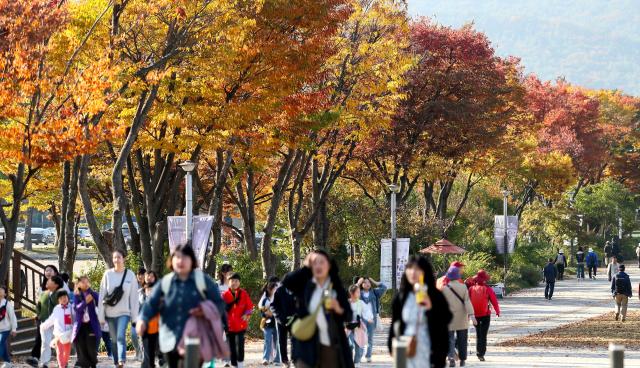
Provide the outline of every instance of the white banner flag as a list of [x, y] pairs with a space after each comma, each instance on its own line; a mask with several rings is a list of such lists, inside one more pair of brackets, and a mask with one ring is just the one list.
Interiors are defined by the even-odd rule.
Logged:
[[[194, 216], [193, 218], [192, 247], [196, 255], [200, 268], [204, 265], [211, 229], [213, 221], [213, 216]], [[171, 252], [180, 245], [187, 243], [186, 228], [186, 216], [168, 216], [168, 232], [170, 252]]]
[[[391, 287], [392, 283], [392, 243], [391, 239], [381, 239], [381, 252], [380, 275], [380, 279], [386, 286]], [[402, 275], [404, 272], [407, 261], [408, 261], [410, 242], [410, 238], [400, 238], [396, 240], [397, 247], [396, 254], [397, 259], [396, 268], [396, 285], [399, 286]]]
[[[504, 254], [505, 249], [504, 248], [505, 245], [504, 240], [504, 216], [500, 215], [496, 215], [494, 223], [494, 237], [496, 244], [497, 254]], [[515, 249], [515, 244], [517, 236], [518, 230], [518, 216], [508, 216], [507, 223], [507, 235], [508, 253], [513, 253]]]

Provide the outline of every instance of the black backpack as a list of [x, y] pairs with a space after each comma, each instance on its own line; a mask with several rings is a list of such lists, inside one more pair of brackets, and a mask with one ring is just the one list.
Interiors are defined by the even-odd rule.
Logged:
[[625, 291], [626, 285], [626, 278], [616, 276], [615, 283], [615, 290], [617, 294], [624, 294], [626, 290]]

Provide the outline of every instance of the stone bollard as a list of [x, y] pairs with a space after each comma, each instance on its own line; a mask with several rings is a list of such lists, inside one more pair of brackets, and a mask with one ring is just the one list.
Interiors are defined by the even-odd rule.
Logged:
[[394, 364], [394, 368], [406, 368], [407, 364], [407, 351], [409, 343], [409, 340], [404, 337], [393, 338], [392, 344], [393, 358]]
[[187, 337], [185, 340], [185, 350], [184, 368], [198, 368], [200, 365], [200, 342], [199, 338], [195, 338]]
[[624, 346], [611, 343], [609, 346], [610, 368], [624, 368]]

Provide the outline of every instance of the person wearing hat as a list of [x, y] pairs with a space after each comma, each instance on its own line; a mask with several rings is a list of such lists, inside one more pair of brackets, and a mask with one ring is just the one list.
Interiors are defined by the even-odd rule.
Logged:
[[[442, 291], [445, 286], [451, 281], [447, 276], [446, 272], [445, 274], [436, 280], [436, 288], [441, 291]], [[454, 261], [450, 264], [449, 268], [454, 267], [459, 269], [461, 275], [463, 274], [463, 270], [465, 266], [462, 262], [458, 261]], [[457, 280], [461, 283], [465, 282], [461, 279]]]
[[461, 275], [460, 268], [456, 267], [450, 267], [446, 275], [450, 282], [443, 288], [442, 292], [446, 299], [453, 317], [448, 326], [449, 332], [449, 349], [448, 356], [450, 367], [455, 367], [455, 362], [456, 348], [461, 367], [465, 366], [465, 362], [467, 358], [467, 350], [469, 319], [473, 322], [474, 326], [478, 324], [474, 314], [474, 309], [469, 296], [469, 292], [466, 286], [460, 282], [454, 282], [461, 280]]
[[586, 263], [588, 270], [590, 278], [590, 279], [594, 279], [596, 278], [598, 263], [598, 257], [596, 253], [594, 252], [593, 248], [590, 247], [586, 257]]
[[567, 261], [566, 257], [563, 252], [563, 250], [559, 249], [554, 261], [558, 271], [558, 274], [557, 279], [559, 280], [563, 280], [564, 272], [564, 271], [567, 266]]
[[474, 311], [474, 315], [477, 321], [476, 331], [477, 335], [476, 344], [476, 353], [479, 360], [483, 362], [486, 351], [487, 339], [490, 323], [491, 311], [491, 304], [495, 312], [496, 316], [500, 317], [500, 309], [494, 290], [486, 283], [491, 279], [487, 271], [480, 269], [475, 278], [476, 284], [469, 289], [469, 294]]

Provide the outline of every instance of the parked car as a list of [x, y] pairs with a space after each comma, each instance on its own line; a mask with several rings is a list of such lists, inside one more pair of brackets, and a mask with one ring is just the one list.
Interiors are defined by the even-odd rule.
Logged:
[[31, 240], [32, 244], [44, 244], [43, 235], [44, 237], [45, 229], [43, 228], [31, 228]]
[[24, 241], [24, 235], [25, 229], [22, 227], [18, 227], [17, 229], [15, 242], [19, 243], [23, 243]]
[[55, 243], [57, 234], [56, 235], [56, 230], [53, 226], [49, 228], [45, 228], [44, 230], [43, 237], [43, 243], [46, 244], [51, 244]]

